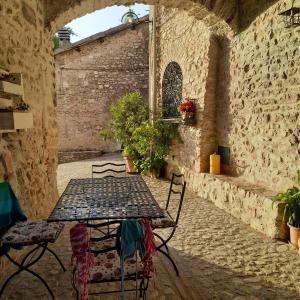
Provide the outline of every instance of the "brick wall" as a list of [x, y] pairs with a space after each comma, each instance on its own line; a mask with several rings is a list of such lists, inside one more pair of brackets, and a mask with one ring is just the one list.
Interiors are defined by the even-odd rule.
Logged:
[[57, 116], [59, 131], [59, 151], [100, 151], [109, 152], [121, 149], [118, 144], [101, 140], [97, 135], [98, 131], [106, 126], [110, 120], [110, 107], [120, 96], [133, 91], [140, 91], [148, 100], [148, 82], [149, 78], [148, 55], [149, 32], [147, 23], [143, 22], [134, 28], [129, 28], [88, 43], [70, 50], [56, 54], [55, 58], [56, 74]]

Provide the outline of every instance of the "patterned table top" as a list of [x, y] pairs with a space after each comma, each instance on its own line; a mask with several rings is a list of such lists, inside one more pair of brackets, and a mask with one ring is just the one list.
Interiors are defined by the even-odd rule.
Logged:
[[114, 219], [139, 218], [144, 217], [159, 218], [163, 217], [163, 213], [147, 186], [142, 177], [138, 175], [132, 176], [118, 177], [75, 179], [71, 179], [62, 195], [59, 199], [56, 206], [50, 215], [47, 221], [70, 221], [91, 220]]

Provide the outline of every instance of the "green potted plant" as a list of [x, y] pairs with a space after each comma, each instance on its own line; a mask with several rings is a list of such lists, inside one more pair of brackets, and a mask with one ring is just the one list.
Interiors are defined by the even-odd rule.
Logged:
[[274, 196], [272, 200], [274, 206], [274, 203], [282, 203], [284, 206], [283, 221], [286, 222], [290, 229], [290, 242], [298, 248], [298, 241], [300, 237], [300, 188], [299, 190], [300, 184], [300, 172], [298, 169], [297, 174], [298, 187], [294, 187], [290, 188], [284, 193], [279, 193], [275, 196]]
[[134, 130], [132, 138], [133, 142], [133, 146], [139, 154], [140, 158], [135, 160], [134, 164], [139, 171], [143, 174], [149, 174], [150, 176], [157, 177], [159, 176], [161, 168], [166, 164], [165, 158], [168, 154], [171, 143], [173, 139], [178, 137], [177, 127], [176, 124], [171, 123], [163, 121], [160, 114], [155, 116], [153, 120], [144, 122], [138, 127]]
[[147, 120], [149, 115], [147, 103], [139, 92], [133, 92], [120, 97], [111, 107], [111, 113], [112, 117], [110, 122], [107, 127], [103, 129], [99, 132], [99, 136], [105, 140], [111, 140], [119, 142], [124, 148], [123, 152], [126, 162], [128, 168], [128, 172], [136, 172], [133, 168], [133, 160], [139, 159], [139, 154], [135, 149], [133, 145], [132, 136], [135, 129], [140, 126], [143, 122]]

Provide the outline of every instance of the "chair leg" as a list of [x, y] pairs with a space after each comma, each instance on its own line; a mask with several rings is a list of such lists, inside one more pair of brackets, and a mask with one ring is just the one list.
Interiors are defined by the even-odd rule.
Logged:
[[179, 277], [179, 272], [177, 267], [174, 261], [169, 254], [162, 250], [163, 249], [157, 248], [157, 252], [158, 251], [163, 254], [169, 259], [173, 266], [177, 276]]
[[1, 290], [0, 291], [0, 298], [3, 293], [7, 285], [11, 279], [23, 271], [27, 271], [28, 272], [39, 279], [46, 288], [51, 296], [52, 299], [55, 299], [54, 295], [47, 283], [41, 276], [33, 271], [32, 271], [28, 269], [19, 269], [8, 277], [5, 282], [2, 286]]
[[161, 236], [154, 232], [153, 233], [155, 237], [159, 238], [162, 243], [163, 244], [159, 245], [159, 248], [164, 247], [166, 248], [168, 254], [169, 254], [169, 250], [167, 245], [165, 241]]
[[63, 264], [60, 259], [57, 255], [53, 250], [46, 246], [46, 250], [52, 254], [56, 259], [60, 265], [63, 271], [65, 272], [66, 270]]
[[[33, 271], [28, 268], [33, 265], [38, 261], [41, 259], [45, 252], [47, 247], [47, 243], [44, 244], [40, 244], [40, 245], [36, 247], [28, 253], [27, 254], [22, 261], [21, 264], [16, 261], [7, 253], [5, 255], [12, 263], [18, 267], [18, 268], [19, 269], [9, 276], [3, 285], [0, 291], [0, 296], [1, 296], [10, 280], [17, 275], [23, 271], [25, 271], [29, 273], [39, 279], [41, 282], [46, 288], [51, 296], [52, 299], [55, 299], [54, 295], [47, 283], [40, 275]], [[24, 265], [24, 264], [26, 260], [33, 252], [39, 250], [37, 249], [42, 248], [42, 250], [38, 257], [31, 262], [26, 265]]]

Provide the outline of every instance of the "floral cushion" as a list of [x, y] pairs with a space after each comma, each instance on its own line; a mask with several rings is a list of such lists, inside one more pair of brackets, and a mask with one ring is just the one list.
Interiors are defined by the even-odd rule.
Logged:
[[174, 227], [176, 225], [174, 221], [167, 211], [165, 210], [163, 210], [164, 216], [163, 218], [158, 218], [152, 219], [151, 224], [151, 225], [153, 229], [158, 228], [167, 228]]
[[51, 243], [55, 242], [63, 228], [65, 224], [59, 223], [49, 223], [43, 220], [36, 221], [32, 221], [18, 222], [16, 225], [12, 226], [2, 238], [0, 243], [7, 244], [17, 244], [26, 245], [35, 244], [44, 241], [51, 242]]
[[[104, 253], [98, 254], [96, 257], [96, 265], [90, 269], [90, 282], [99, 282], [115, 280], [120, 280], [121, 276], [120, 258], [116, 250], [112, 250], [112, 251]], [[124, 266], [124, 273], [125, 279], [131, 276], [135, 276], [137, 269], [138, 275], [141, 275], [142, 267], [139, 257], [137, 262], [135, 257], [132, 258], [125, 259]], [[114, 241], [111, 242], [114, 244]], [[98, 247], [101, 248], [101, 246]]]
[[116, 243], [116, 240], [114, 239], [107, 239], [109, 240], [99, 241], [90, 241], [90, 249], [93, 250], [97, 251], [102, 250], [113, 247], [115, 247]]

